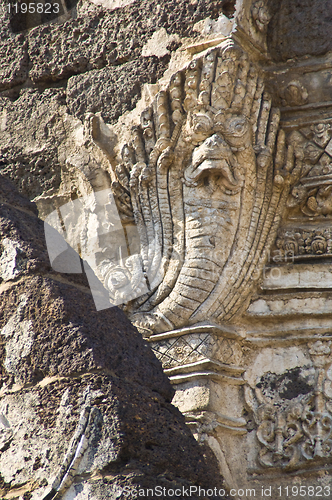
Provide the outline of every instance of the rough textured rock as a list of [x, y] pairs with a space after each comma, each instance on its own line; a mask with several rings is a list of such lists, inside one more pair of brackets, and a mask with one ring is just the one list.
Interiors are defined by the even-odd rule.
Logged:
[[[136, 59], [141, 55], [142, 48], [147, 41], [158, 28], [164, 27], [168, 33], [175, 33], [180, 36], [191, 36], [194, 23], [210, 16], [213, 20], [224, 10], [230, 16], [234, 11], [234, 2], [229, 0], [215, 0], [209, 3], [204, 0], [191, 1], [187, 0], [179, 2], [172, 0], [167, 0], [161, 4], [156, 1], [143, 0], [110, 12], [105, 8], [88, 3], [79, 5], [77, 9], [77, 17], [59, 25], [53, 24], [37, 27], [32, 30], [26, 35], [17, 35], [11, 38], [24, 41], [28, 39], [28, 50], [30, 65], [29, 77], [35, 82], [51, 82], [65, 79], [73, 75], [100, 68], [108, 65], [119, 64]], [[6, 44], [3, 39], [3, 54], [8, 56], [4, 60], [6, 65], [22, 63], [22, 56], [14, 59], [9, 51], [10, 43]], [[11, 85], [8, 76], [6, 80], [8, 86], [12, 86], [21, 82], [13, 78]], [[9, 16], [3, 21], [8, 30]], [[184, 18], [187, 22], [183, 23]]]
[[[173, 0], [167, 0], [162, 3], [155, 1], [144, 0], [111, 12], [98, 6], [89, 5], [88, 9], [82, 8], [82, 16], [79, 6], [77, 19], [71, 20], [60, 26], [47, 26], [34, 29], [29, 36], [29, 56], [32, 63], [32, 67], [29, 74], [33, 81], [55, 81], [80, 73], [110, 65], [119, 64], [140, 58], [142, 47], [158, 28], [164, 27], [170, 34], [175, 33], [182, 37], [192, 35], [192, 28], [195, 23], [206, 17], [216, 18], [223, 9], [224, 4], [229, 6], [232, 2], [217, 0], [210, 2], [203, 0], [192, 2], [188, 0], [180, 2]], [[190, 22], [183, 23], [181, 19], [186, 19]]]
[[[0, 91], [22, 84], [28, 79], [28, 63], [29, 59], [28, 54], [26, 37], [22, 34], [15, 34], [11, 32], [8, 16], [2, 13], [0, 20], [0, 58], [1, 62], [0, 77]], [[7, 4], [3, 3], [2, 7], [6, 14]]]
[[331, 32], [332, 6], [330, 0], [317, 0], [313, 2], [309, 0], [280, 0], [277, 2], [271, 2], [271, 9], [275, 12], [269, 27], [268, 38], [268, 43], [273, 59], [277, 61], [284, 61], [291, 58], [300, 57], [307, 55], [319, 56], [326, 53], [332, 49]]
[[[2, 177], [0, 183], [0, 231], [1, 237], [0, 278], [1, 389], [0, 467], [2, 480], [0, 492], [2, 498], [50, 498], [47, 493], [60, 484], [71, 467], [72, 478], [61, 486], [61, 498], [104, 499], [129, 497], [115, 492], [115, 488], [124, 487], [136, 488], [205, 486], [222, 488], [221, 481], [215, 475], [213, 460], [206, 465], [202, 450], [194, 440], [179, 411], [170, 404], [173, 390], [159, 363], [141, 337], [117, 307], [97, 313], [90, 293], [84, 278], [67, 275], [65, 280], [52, 271], [49, 265], [43, 237], [43, 222], [35, 216], [35, 207], [17, 194], [12, 186]], [[77, 440], [85, 433], [87, 442], [87, 450], [70, 465], [78, 445]], [[65, 459], [66, 467], [59, 469]]]
[[166, 65], [169, 60], [169, 56], [167, 55], [159, 59], [155, 56], [143, 58], [137, 62], [129, 62], [118, 66], [106, 67], [100, 70], [90, 71], [80, 75], [71, 77], [68, 82], [67, 91], [67, 102], [69, 111], [75, 116], [83, 121], [88, 112], [96, 113], [102, 110], [101, 115], [108, 124], [114, 122], [124, 113], [133, 109], [141, 96], [141, 88], [144, 83], [154, 84], [162, 75]]
[[[30, 200], [42, 195], [49, 197], [68, 188], [59, 188], [64, 171], [68, 171], [67, 152], [78, 146], [82, 149], [80, 125], [75, 118], [83, 120], [85, 111], [101, 111], [106, 120], [113, 121], [125, 112], [133, 109], [140, 97], [142, 84], [154, 84], [167, 68], [170, 57], [183, 42], [200, 36], [194, 28], [195, 24], [209, 18], [214, 22], [223, 12], [230, 17], [234, 14], [234, 0], [185, 0], [180, 2], [173, 0], [161, 2], [146, 0], [119, 4], [120, 8], [113, 9], [113, 5], [108, 5], [112, 10], [87, 1], [79, 2], [76, 8], [71, 10], [68, 18], [13, 34], [7, 3], [3, 0], [2, 7], [0, 37], [0, 172], [15, 183]], [[176, 36], [161, 57], [154, 56], [142, 57], [143, 50], [156, 31], [165, 29], [168, 36]], [[76, 183], [75, 175], [70, 172], [70, 184]], [[34, 25], [34, 20], [22, 19], [22, 29], [28, 21]]]
[[63, 119], [65, 115], [65, 96], [62, 89], [47, 89], [42, 93], [32, 89], [23, 89], [20, 94], [19, 98], [13, 102], [8, 98], [0, 98], [0, 114], [2, 111], [2, 125], [1, 129], [2, 141], [0, 159], [0, 169], [1, 173], [12, 180], [20, 189], [21, 193], [34, 197], [59, 187], [61, 174], [59, 157], [61, 153], [59, 146], [66, 135], [66, 125]]

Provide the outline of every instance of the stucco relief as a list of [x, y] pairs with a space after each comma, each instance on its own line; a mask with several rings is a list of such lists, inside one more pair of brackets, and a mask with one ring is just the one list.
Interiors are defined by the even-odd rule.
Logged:
[[[102, 259], [96, 269], [105, 287], [112, 294], [116, 285], [118, 293], [125, 292], [128, 279], [134, 290], [124, 309], [149, 342], [177, 390], [174, 402], [184, 413], [188, 423], [198, 440], [207, 440], [220, 460], [221, 471], [229, 486], [243, 482], [235, 471], [227, 470], [229, 457], [222, 449], [223, 439], [247, 439], [248, 427], [244, 397], [246, 360], [244, 343], [247, 331], [237, 323], [246, 308], [272, 248], [290, 192], [303, 170], [303, 157], [280, 126], [280, 110], [273, 105], [271, 96], [265, 89], [263, 75], [258, 65], [237, 41], [230, 39], [196, 57], [188, 66], [174, 75], [166, 89], [159, 92], [150, 107], [141, 114], [140, 124], [132, 129], [132, 141], [122, 145], [122, 163], [112, 162], [112, 190], [122, 223], [127, 233], [136, 227], [139, 237], [139, 252], [124, 259]], [[111, 158], [103, 132], [103, 123], [95, 116], [89, 116], [89, 128], [93, 141]], [[243, 456], [239, 469], [244, 475], [248, 465]], [[136, 268], [127, 265], [135, 258]], [[141, 277], [136, 284], [134, 275]]]
[[[219, 459], [221, 471], [229, 486], [243, 484], [245, 473], [263, 475], [269, 469], [285, 471], [300, 470], [329, 457], [330, 432], [328, 411], [316, 394], [319, 375], [314, 361], [302, 370], [308, 375], [307, 393], [298, 396], [295, 402], [279, 404], [278, 396], [268, 399], [259, 388], [251, 389], [246, 378], [246, 369], [257, 353], [243, 316], [260, 279], [267, 260], [275, 251], [286, 262], [290, 253], [293, 260], [304, 255], [323, 256], [331, 251], [329, 228], [284, 227], [285, 217], [329, 217], [330, 122], [326, 120], [292, 127], [287, 120], [293, 109], [309, 106], [307, 84], [290, 73], [276, 93], [266, 91], [267, 70], [244, 46], [241, 36], [234, 36], [196, 56], [187, 67], [174, 74], [167, 87], [159, 91], [149, 107], [141, 113], [140, 124], [133, 127], [130, 141], [122, 145], [122, 162], [114, 161], [111, 143], [105, 138], [103, 122], [95, 115], [87, 116], [87, 128], [93, 141], [109, 159], [112, 176], [111, 190], [126, 237], [120, 254], [101, 253], [93, 268], [112, 298], [125, 305], [126, 312], [151, 345], [177, 390], [174, 402], [181, 409], [198, 440], [207, 440]], [[262, 2], [255, 2], [251, 11], [260, 38], [265, 33], [271, 16]], [[230, 467], [235, 442], [242, 442], [246, 451], [236, 467]], [[263, 383], [268, 375], [263, 371], [260, 376]], [[222, 443], [229, 443], [228, 451]]]
[[[139, 233], [142, 282], [136, 285], [148, 291], [128, 305], [127, 309], [134, 323], [146, 336], [208, 321], [218, 324], [230, 321], [243, 310], [253, 284], [259, 277], [276, 233], [289, 189], [300, 171], [300, 162], [286, 143], [283, 131], [279, 129], [280, 110], [273, 107], [258, 69], [241, 47], [230, 39], [217, 48], [207, 51], [205, 56], [194, 59], [186, 69], [174, 75], [167, 89], [158, 93], [154, 102], [141, 116], [141, 125], [133, 129], [133, 142], [123, 146], [123, 163], [114, 168], [113, 190], [120, 215], [124, 224], [134, 221]], [[109, 288], [110, 274], [121, 271], [110, 262], [100, 263], [105, 286]], [[96, 117], [92, 117], [93, 139], [103, 147]]]
[[[115, 159], [113, 138], [105, 134], [105, 125], [98, 115], [87, 115], [86, 135], [108, 159], [112, 182], [108, 185], [107, 200], [95, 193], [86, 205], [87, 225], [94, 228], [99, 254], [91, 266], [109, 294], [110, 304], [121, 305], [151, 346], [177, 390], [174, 401], [184, 414], [197, 440], [207, 440], [219, 459], [221, 471], [229, 487], [262, 482], [269, 472], [281, 483], [287, 481], [290, 475], [330, 463], [332, 433], [330, 347], [331, 319], [325, 311], [314, 310], [318, 301], [310, 295], [312, 270], [296, 267], [297, 261], [319, 259], [324, 263], [332, 253], [331, 213], [332, 145], [330, 90], [332, 60], [329, 54], [317, 62], [314, 58], [275, 65], [266, 51], [266, 38], [273, 14], [265, 1], [244, 2], [243, 11], [239, 13], [237, 31], [225, 40], [200, 41], [191, 62], [175, 73], [143, 112], [139, 112], [139, 123], [124, 135], [132, 139], [121, 144], [121, 159]], [[268, 286], [265, 271], [268, 260], [286, 275], [293, 272], [295, 278], [284, 284]], [[114, 237], [107, 241], [99, 218], [113, 211], [115, 205], [118, 212]], [[303, 383], [303, 390], [289, 396], [287, 386], [295, 378]], [[249, 381], [250, 366], [257, 364], [256, 380]], [[238, 447], [242, 447], [244, 453], [238, 458]], [[331, 270], [327, 269], [323, 276], [332, 276]], [[294, 288], [301, 290], [293, 300]], [[114, 218], [106, 223], [115, 227]], [[274, 383], [278, 391], [269, 390]]]
[[246, 388], [246, 401], [249, 409], [253, 412], [256, 429], [256, 435], [259, 446], [257, 457], [258, 466], [265, 468], [280, 468], [287, 471], [294, 470], [309, 466], [320, 460], [331, 460], [332, 452], [331, 373], [330, 341], [317, 341], [308, 344], [308, 352], [312, 362], [298, 369], [291, 370], [280, 376], [269, 373], [265, 374], [256, 385], [255, 389]]

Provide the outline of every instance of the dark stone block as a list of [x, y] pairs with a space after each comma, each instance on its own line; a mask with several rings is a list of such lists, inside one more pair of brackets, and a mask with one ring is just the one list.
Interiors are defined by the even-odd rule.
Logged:
[[1, 64], [0, 79], [0, 91], [2, 91], [24, 83], [27, 79], [28, 75], [28, 67], [29, 63], [27, 42], [23, 34], [13, 34], [10, 25], [10, 21], [6, 3], [4, 3], [2, 7], [3, 9], [0, 20], [0, 60]]
[[2, 131], [0, 149], [0, 174], [11, 180], [19, 189], [22, 194], [30, 198], [34, 198], [53, 189], [57, 189], [60, 183], [61, 170], [59, 162], [59, 145], [66, 135], [63, 124], [63, 111], [65, 107], [65, 97], [63, 89], [47, 89], [42, 93], [37, 90], [25, 89], [20, 92], [19, 98], [12, 102], [9, 98], [0, 99], [0, 113], [4, 111], [6, 118], [6, 128]]
[[[84, 473], [74, 476], [75, 490], [82, 490], [85, 482], [89, 482], [95, 498], [113, 498], [114, 487], [149, 488], [160, 486], [175, 488], [197, 485], [207, 488], [222, 488], [223, 484], [212, 452], [199, 446], [185, 423], [184, 417], [170, 402], [174, 392], [157, 359], [127, 318], [117, 307], [97, 312], [89, 291], [74, 274], [65, 282], [49, 268], [43, 236], [43, 223], [34, 214], [34, 209], [0, 176], [0, 257], [4, 240], [9, 239], [23, 247], [26, 261], [35, 261], [35, 266], [26, 266], [24, 278], [9, 281], [1, 292], [0, 313], [0, 328], [4, 341], [0, 348], [0, 388], [5, 389], [2, 398], [8, 397], [6, 391], [19, 382], [21, 390], [15, 389], [14, 401], [22, 408], [18, 424], [24, 435], [25, 459], [23, 469], [32, 491], [39, 487], [40, 473], [44, 472], [48, 488], [41, 496], [44, 500], [53, 498], [56, 492], [47, 481], [55, 474], [73, 436], [81, 426], [82, 412], [92, 418], [84, 464]], [[13, 436], [2, 451], [10, 461], [15, 460], [18, 445], [13, 424]], [[48, 445], [47, 455], [40, 455], [37, 444], [42, 439], [54, 444]], [[8, 491], [20, 482], [21, 465], [12, 484], [2, 486]], [[97, 470], [101, 478], [88, 479]], [[31, 421], [31, 411], [35, 416]]]
[[71, 19], [60, 25], [42, 26], [33, 30], [29, 35], [29, 56], [31, 63], [30, 77], [35, 82], [45, 82], [56, 81], [95, 69], [100, 69], [108, 65], [119, 64], [136, 59], [141, 56], [141, 49], [154, 32], [163, 27], [170, 34], [175, 33], [182, 37], [194, 35], [193, 24], [207, 17], [217, 18], [225, 6], [227, 12], [232, 13], [234, 1], [216, 0], [209, 2], [204, 0], [190, 1], [166, 0], [161, 3], [156, 0], [141, 0], [123, 8], [110, 11], [101, 7], [90, 4], [86, 11], [78, 9], [80, 18]]
[[269, 25], [268, 34], [268, 45], [272, 56], [275, 61], [284, 61], [288, 59], [308, 55], [318, 56], [324, 54], [332, 49], [332, 4], [330, 0], [285, 0], [280, 0], [277, 2], [273, 1], [271, 7], [274, 15]]
[[170, 56], [166, 56], [161, 59], [153, 56], [134, 61], [118, 66], [104, 68], [98, 71], [93, 71], [70, 78], [68, 82], [67, 91], [67, 104], [71, 113], [82, 120], [88, 112], [96, 112], [101, 111], [104, 120], [109, 123], [116, 121], [124, 113], [133, 109], [141, 96], [141, 86], [145, 83], [155, 83], [162, 75], [167, 66]]

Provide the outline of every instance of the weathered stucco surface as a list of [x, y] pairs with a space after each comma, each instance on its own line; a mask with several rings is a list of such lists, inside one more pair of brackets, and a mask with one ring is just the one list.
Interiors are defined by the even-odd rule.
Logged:
[[[3, 407], [0, 465], [4, 498], [26, 481], [42, 481], [52, 464], [60, 465], [59, 441], [63, 425], [68, 436], [75, 436], [74, 423], [94, 406], [101, 412], [100, 390], [110, 405], [105, 415], [112, 430], [119, 422], [113, 396], [117, 390], [126, 395], [127, 369], [118, 374], [116, 389], [110, 389], [107, 368], [113, 362], [97, 349], [107, 373], [97, 380], [93, 346], [80, 349], [80, 328], [69, 326], [65, 303], [72, 302], [86, 323], [97, 322], [92, 330], [107, 351], [107, 334], [103, 321], [115, 315], [114, 321], [125, 321], [122, 313], [107, 306], [119, 304], [145, 337], [176, 389], [173, 402], [181, 411], [197, 440], [210, 446], [231, 496], [243, 499], [253, 496], [276, 499], [288, 496], [329, 496], [332, 489], [332, 328], [331, 305], [332, 271], [332, 88], [331, 3], [327, 1], [262, 0], [98, 1], [83, 0], [56, 21], [19, 31], [5, 9], [1, 19], [0, 46], [0, 174], [14, 183], [22, 194], [35, 201], [40, 218], [48, 221], [88, 263], [104, 285], [102, 300], [82, 311], [86, 289], [92, 278], [66, 274], [54, 281], [53, 273], [69, 270], [74, 254], [62, 252], [60, 241], [49, 253], [54, 271], [50, 267], [41, 229], [33, 231], [34, 244], [28, 247], [24, 211], [16, 221], [22, 238], [10, 238], [4, 229], [1, 235], [0, 273], [3, 349], [3, 384], [16, 390], [1, 394]], [[100, 439], [101, 453], [92, 436], [80, 466], [86, 471], [101, 470], [106, 462], [115, 464], [119, 451], [107, 430]], [[36, 416], [53, 401], [38, 441], [51, 455], [39, 456], [37, 441], [29, 440], [29, 453], [18, 431], [21, 413], [32, 437]], [[182, 464], [184, 481], [200, 481], [196, 459], [200, 453], [186, 433]], [[38, 303], [38, 314], [49, 324], [58, 324], [62, 332], [56, 341], [38, 330], [30, 304]], [[162, 443], [159, 458], [129, 449], [128, 457], [138, 456], [139, 466], [177, 459]], [[104, 485], [94, 494], [88, 480], [80, 490], [69, 489], [64, 499], [104, 498]], [[96, 429], [98, 416], [93, 412], [82, 427]], [[143, 391], [151, 390], [148, 376], [139, 381]], [[128, 444], [137, 438], [134, 430], [128, 436]], [[112, 468], [115, 481], [123, 474]], [[35, 352], [39, 341], [48, 346]], [[137, 363], [143, 363], [143, 354], [137, 354]], [[158, 425], [152, 416], [150, 429]], [[36, 21], [27, 18], [25, 27]]]

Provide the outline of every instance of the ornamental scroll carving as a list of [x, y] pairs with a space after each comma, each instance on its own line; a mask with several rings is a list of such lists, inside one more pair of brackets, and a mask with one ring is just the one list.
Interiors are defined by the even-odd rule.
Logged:
[[[216, 324], [231, 321], [244, 309], [253, 284], [258, 278], [275, 237], [290, 186], [295, 181], [301, 168], [301, 161], [294, 158], [293, 147], [287, 147], [284, 132], [279, 129], [280, 111], [273, 106], [258, 70], [241, 47], [232, 40], [228, 40], [192, 61], [186, 69], [175, 74], [166, 89], [159, 92], [151, 106], [142, 113], [140, 126], [132, 128], [132, 142], [123, 146], [123, 162], [115, 167], [112, 187], [123, 226], [136, 225], [140, 240], [140, 252], [131, 263], [115, 264], [110, 261], [100, 262], [99, 273], [106, 287], [112, 292], [112, 274], [125, 273], [141, 265], [141, 283], [137, 279], [136, 288], [146, 291], [126, 305], [130, 317], [143, 334], [163, 332], [208, 320]], [[91, 117], [93, 140], [105, 150], [97, 117]], [[121, 280], [115, 280], [121, 290]]]
[[290, 134], [289, 140], [297, 153], [297, 156], [302, 158], [303, 164], [299, 182], [292, 189], [290, 195], [287, 201], [287, 205], [290, 210], [289, 218], [308, 217], [320, 218], [323, 219], [332, 215], [332, 130], [330, 121], [325, 123], [318, 123], [301, 129]]
[[277, 397], [273, 399], [269, 393], [262, 388], [262, 384], [257, 384], [255, 390], [246, 387], [246, 399], [248, 407], [253, 411], [256, 430], [256, 436], [259, 447], [257, 459], [257, 464], [264, 469], [269, 468], [280, 468], [288, 471], [307, 467], [321, 459], [325, 461], [332, 458], [332, 371], [331, 346], [329, 341], [317, 341], [309, 345], [309, 354], [312, 360], [312, 365], [302, 368], [302, 377], [307, 390], [302, 390], [290, 401]]
[[286, 226], [279, 228], [274, 250], [270, 253], [277, 256], [273, 259], [276, 263], [279, 257], [298, 260], [304, 260], [310, 258], [323, 258], [331, 255], [332, 237], [330, 223], [332, 212], [332, 134], [331, 119], [303, 127], [288, 134], [287, 141], [294, 149], [296, 157], [302, 162], [302, 166], [299, 179], [291, 189], [286, 203], [287, 209], [287, 215]]
[[308, 229], [297, 228], [295, 229], [279, 229], [276, 241], [276, 246], [277, 250], [272, 252], [274, 262], [290, 259], [288, 260], [297, 260], [306, 257], [325, 257], [332, 254], [332, 230], [329, 228], [324, 230], [316, 229]]

